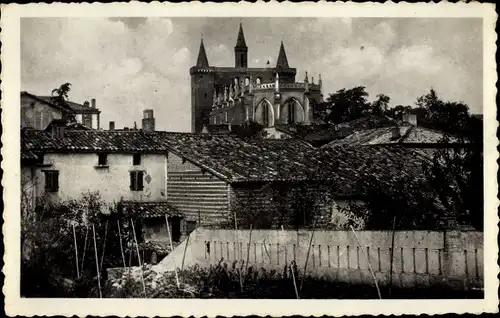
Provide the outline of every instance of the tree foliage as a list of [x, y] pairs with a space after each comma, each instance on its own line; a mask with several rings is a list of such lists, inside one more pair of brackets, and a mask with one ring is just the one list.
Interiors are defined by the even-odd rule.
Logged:
[[[102, 283], [106, 277], [106, 267], [123, 267], [123, 261], [120, 244], [121, 239], [125, 255], [129, 255], [134, 252], [133, 237], [130, 223], [131, 219], [129, 215], [122, 213], [118, 203], [110, 207], [105, 205], [98, 192], [85, 192], [80, 199], [73, 199], [62, 202], [52, 201], [49, 196], [42, 196], [36, 208], [23, 215], [21, 233], [21, 294], [26, 297], [78, 297], [97, 296], [97, 278], [96, 261], [98, 262]], [[78, 258], [80, 277], [77, 278], [75, 246], [75, 235], [78, 252]], [[95, 229], [97, 252], [98, 256], [96, 260], [93, 237], [93, 227]], [[118, 236], [117, 224], [119, 220], [121, 227], [120, 231], [121, 237]], [[132, 257], [133, 265], [137, 264]]]
[[55, 101], [60, 104], [65, 104], [69, 97], [69, 95], [68, 95], [71, 90], [71, 83], [67, 82], [52, 90], [52, 95]]

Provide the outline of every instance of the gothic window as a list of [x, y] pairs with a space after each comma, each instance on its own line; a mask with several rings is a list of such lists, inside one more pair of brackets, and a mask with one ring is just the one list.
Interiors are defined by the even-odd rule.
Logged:
[[258, 85], [261, 84], [261, 79], [259, 76], [256, 80], [256, 84]]
[[269, 116], [268, 105], [265, 103], [264, 102], [262, 109], [262, 117], [263, 125], [267, 127], [269, 124]]
[[295, 106], [293, 101], [290, 101], [287, 106], [288, 108], [288, 123], [292, 123], [295, 122]]
[[247, 78], [245, 78], [245, 86], [248, 86], [250, 84], [250, 80], [247, 76]]

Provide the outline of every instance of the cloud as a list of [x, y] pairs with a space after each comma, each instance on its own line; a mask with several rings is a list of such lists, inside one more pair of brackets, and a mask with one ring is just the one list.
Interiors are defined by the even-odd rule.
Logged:
[[210, 66], [231, 66], [234, 62], [233, 51], [239, 24], [243, 22], [251, 66], [263, 68], [268, 60], [273, 67], [278, 54], [279, 44], [283, 40], [290, 66], [297, 68], [297, 81], [302, 81], [306, 69], [311, 77], [322, 73], [325, 96], [339, 89], [362, 85], [366, 86], [372, 100], [379, 92], [391, 96], [391, 104], [413, 104], [417, 97], [427, 92], [432, 85], [443, 99], [464, 100], [476, 113], [482, 109], [482, 28], [480, 19], [429, 19], [327, 18], [124, 18], [23, 18], [21, 24], [21, 71], [22, 89], [38, 94], [50, 94], [51, 90], [65, 82], [73, 83], [70, 98], [81, 102], [95, 96], [101, 111], [101, 124], [113, 120], [117, 126], [132, 126], [134, 121], [140, 122], [143, 108], [154, 108], [158, 129], [188, 132], [190, 128], [191, 91], [189, 69], [196, 61], [202, 31]]

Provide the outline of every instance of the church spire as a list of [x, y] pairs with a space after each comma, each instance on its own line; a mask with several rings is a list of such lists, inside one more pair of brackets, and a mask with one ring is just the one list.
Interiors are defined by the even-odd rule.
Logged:
[[235, 48], [247, 48], [245, 39], [243, 31], [242, 24], [240, 23], [238, 35], [236, 44]]
[[204, 38], [201, 38], [200, 49], [199, 47], [199, 52], [196, 65], [198, 67], [209, 67], [209, 64], [204, 46], [203, 39]]
[[235, 56], [235, 67], [240, 68], [246, 68], [248, 67], [247, 60], [248, 48], [247, 48], [245, 40], [243, 31], [242, 24], [240, 23], [238, 35], [236, 45], [234, 48]]
[[276, 67], [279, 68], [289, 68], [289, 67], [286, 54], [285, 51], [283, 41], [281, 41], [281, 43], [278, 57]]

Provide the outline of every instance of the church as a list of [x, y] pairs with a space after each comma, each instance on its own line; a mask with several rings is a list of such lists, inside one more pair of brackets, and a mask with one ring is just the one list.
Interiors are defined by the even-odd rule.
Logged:
[[321, 75], [319, 75], [318, 83], [314, 83], [314, 77], [310, 82], [306, 71], [304, 82], [296, 82], [296, 69], [289, 66], [283, 41], [280, 46], [276, 64], [273, 68], [269, 63], [263, 68], [248, 67], [248, 49], [245, 39], [242, 25], [240, 24], [239, 30], [234, 51], [235, 62], [234, 67], [222, 67], [210, 66], [202, 38], [196, 65], [190, 68], [191, 82], [191, 99], [192, 103], [191, 132], [201, 132], [206, 125], [221, 125], [225, 124], [240, 125], [249, 121], [254, 121], [265, 127], [294, 124], [311, 125], [314, 121], [313, 114], [314, 106], [323, 101]]

